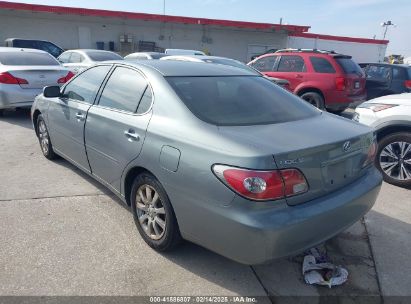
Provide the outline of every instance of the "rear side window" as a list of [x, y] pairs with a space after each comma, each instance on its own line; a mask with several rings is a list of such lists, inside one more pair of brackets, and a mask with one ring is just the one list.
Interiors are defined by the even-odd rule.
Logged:
[[25, 66], [23, 65], [30, 66], [54, 66], [59, 65], [59, 62], [53, 57], [49, 54], [45, 53], [30, 52], [24, 51], [20, 51], [18, 52], [0, 52], [0, 63], [4, 65]]
[[334, 73], [336, 72], [334, 68], [328, 60], [324, 58], [318, 57], [310, 57], [310, 60], [315, 72], [320, 73]]
[[408, 77], [406, 70], [407, 69], [397, 67], [393, 67], [392, 70], [392, 74], [393, 80], [406, 80]]
[[72, 63], [81, 63], [84, 59], [84, 57], [80, 54], [75, 52], [74, 51], [71, 55], [69, 62]]
[[68, 63], [70, 58], [71, 52], [66, 52], [62, 54], [61, 54], [59, 58], [57, 59], [61, 62], [64, 63]]
[[261, 72], [270, 72], [274, 71], [274, 67], [276, 60], [278, 56], [268, 56], [258, 59], [251, 64], [251, 66]]
[[293, 55], [282, 55], [279, 63], [277, 71], [280, 72], [301, 72], [305, 71], [305, 64], [303, 58], [299, 56]]
[[192, 113], [200, 119], [211, 124], [223, 126], [238, 125], [247, 125], [270, 124], [302, 119], [317, 115], [321, 113], [310, 105], [292, 94], [287, 92], [263, 77], [257, 76], [223, 76], [210, 77], [165, 77], [178, 95]]
[[79, 75], [66, 85], [64, 89], [64, 93], [65, 97], [71, 99], [91, 104], [93, 103], [97, 92], [101, 85], [105, 77], [110, 70], [111, 66], [98, 66], [89, 69], [85, 71]]
[[336, 62], [340, 65], [343, 70], [345, 74], [363, 74], [361, 67], [355, 62], [350, 58], [335, 58]]
[[107, 82], [100, 98], [99, 105], [110, 108], [135, 113], [140, 101], [148, 85], [144, 77], [136, 71], [128, 68], [121, 67], [117, 67], [112, 74]]

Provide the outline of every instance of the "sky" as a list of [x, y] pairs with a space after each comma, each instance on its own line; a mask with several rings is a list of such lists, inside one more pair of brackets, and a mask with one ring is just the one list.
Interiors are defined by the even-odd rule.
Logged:
[[411, 0], [287, 0], [154, 0], [123, 0], [119, 1], [97, 0], [24, 0], [26, 1], [12, 1], [37, 4], [66, 6], [148, 13], [163, 14], [163, 6], [165, 1], [165, 14], [170, 15], [246, 21], [273, 23], [279, 23], [281, 17], [284, 23], [311, 26], [310, 32], [314, 33], [356, 37], [382, 39], [384, 30], [380, 23], [390, 20], [396, 25], [388, 28], [386, 39], [390, 40], [386, 54], [401, 54], [407, 57], [411, 56]]

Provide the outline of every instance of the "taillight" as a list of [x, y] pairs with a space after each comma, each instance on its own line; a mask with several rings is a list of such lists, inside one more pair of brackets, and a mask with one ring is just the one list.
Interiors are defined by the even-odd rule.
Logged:
[[212, 169], [216, 176], [227, 186], [237, 193], [249, 199], [256, 200], [274, 200], [292, 196], [306, 192], [308, 189], [308, 184], [303, 174], [298, 169], [290, 169], [263, 171], [238, 168], [222, 165], [214, 165]]
[[63, 77], [59, 78], [57, 82], [60, 84], [63, 84], [70, 80], [75, 74], [70, 71], [69, 71], [67, 75]]
[[375, 138], [374, 138], [371, 144], [368, 149], [367, 156], [363, 164], [363, 167], [365, 167], [373, 163], [374, 163], [375, 158], [377, 151], [377, 143]]
[[346, 88], [346, 79], [343, 77], [336, 77], [335, 82], [336, 86], [336, 90], [340, 91], [344, 91]]
[[19, 78], [14, 76], [7, 72], [4, 72], [0, 73], [0, 83], [7, 84], [28, 84], [28, 81], [25, 79]]
[[411, 80], [405, 80], [404, 84], [407, 89], [411, 89]]

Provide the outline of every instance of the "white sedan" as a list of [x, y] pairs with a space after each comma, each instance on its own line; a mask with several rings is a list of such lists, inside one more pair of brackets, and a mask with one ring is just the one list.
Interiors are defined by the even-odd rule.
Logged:
[[376, 131], [378, 143], [378, 150], [376, 156], [376, 166], [380, 169], [383, 174], [385, 181], [399, 186], [411, 187], [411, 93], [403, 93], [405, 94], [390, 95], [381, 97], [367, 101], [357, 107], [353, 119], [363, 124], [373, 127]]
[[74, 74], [70, 72], [66, 68], [62, 67], [56, 59], [46, 52], [40, 50], [19, 48], [4, 47], [0, 47], [0, 115], [4, 109], [26, 107], [31, 107], [35, 97], [42, 92], [43, 87], [53, 85], [61, 85], [67, 82]]

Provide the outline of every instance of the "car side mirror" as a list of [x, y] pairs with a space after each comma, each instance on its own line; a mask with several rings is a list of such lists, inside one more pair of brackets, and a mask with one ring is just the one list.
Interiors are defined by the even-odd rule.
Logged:
[[61, 97], [62, 95], [60, 91], [60, 87], [58, 86], [45, 86], [43, 90], [43, 96], [49, 98]]

